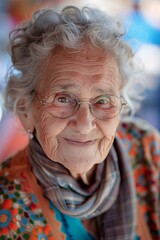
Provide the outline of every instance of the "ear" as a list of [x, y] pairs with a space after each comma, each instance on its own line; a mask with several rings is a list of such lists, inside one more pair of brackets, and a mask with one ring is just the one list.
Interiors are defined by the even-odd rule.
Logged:
[[34, 124], [34, 120], [30, 112], [28, 113], [23, 113], [19, 114], [19, 118], [23, 126], [27, 133], [28, 131], [29, 128], [31, 133], [33, 132], [35, 127]]

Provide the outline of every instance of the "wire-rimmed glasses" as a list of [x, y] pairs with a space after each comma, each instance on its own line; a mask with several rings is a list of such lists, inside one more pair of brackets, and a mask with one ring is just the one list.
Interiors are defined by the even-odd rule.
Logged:
[[103, 120], [108, 119], [110, 119], [116, 117], [121, 111], [123, 106], [127, 104], [127, 103], [124, 98], [120, 96], [120, 97], [114, 95], [108, 94], [101, 95], [89, 100], [85, 99], [80, 100], [75, 96], [74, 95], [63, 92], [59, 92], [44, 99], [41, 99], [38, 92], [35, 92], [35, 95], [41, 104], [45, 105], [50, 113], [55, 117], [63, 119], [68, 118], [72, 116], [77, 112], [80, 107], [82, 103], [88, 104], [90, 111], [95, 118]]

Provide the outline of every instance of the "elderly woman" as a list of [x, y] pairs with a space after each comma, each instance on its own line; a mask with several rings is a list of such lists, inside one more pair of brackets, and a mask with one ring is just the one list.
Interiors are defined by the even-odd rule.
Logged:
[[148, 124], [140, 120], [123, 116], [128, 112], [133, 115], [136, 109], [141, 90], [140, 73], [136, 66], [133, 52], [123, 38], [124, 30], [120, 23], [98, 10], [87, 8], [79, 9], [70, 5], [58, 13], [52, 9], [40, 10], [34, 14], [32, 19], [24, 23], [12, 33], [10, 40], [10, 50], [13, 66], [10, 72], [5, 94], [6, 107], [18, 115], [24, 128], [30, 137], [28, 147], [2, 164], [0, 175], [1, 198], [0, 223], [0, 229], [1, 239], [42, 239], [55, 240], [67, 239], [84, 240], [99, 239], [110, 240], [153, 239], [158, 240], [160, 236], [159, 215], [158, 176], [158, 166], [160, 158], [159, 148], [160, 138], [157, 131]]

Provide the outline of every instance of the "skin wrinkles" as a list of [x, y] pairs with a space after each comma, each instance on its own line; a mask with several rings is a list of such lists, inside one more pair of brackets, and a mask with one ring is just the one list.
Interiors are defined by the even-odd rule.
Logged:
[[41, 135], [37, 137], [39, 138], [37, 139], [41, 139], [42, 137], [42, 143], [41, 143], [43, 147], [43, 140], [45, 141], [45, 145], [49, 147], [50, 148], [52, 148], [52, 152], [56, 151], [58, 145], [55, 140], [56, 140], [56, 138], [53, 142], [52, 139], [52, 134], [50, 137], [50, 134], [48, 132], [48, 128], [49, 124], [52, 124], [51, 121], [52, 116], [49, 116], [48, 112], [47, 111], [45, 106], [41, 111], [39, 116], [37, 118], [37, 122], [39, 122], [39, 129], [41, 130], [37, 132]]
[[[51, 89], [53, 83], [56, 83], [58, 77], [58, 80], [64, 80], [64, 75], [66, 80], [71, 80], [66, 78], [66, 72], [74, 81], [73, 77], [75, 76], [75, 78], [81, 72], [79, 71], [80, 67], [84, 66], [83, 71], [83, 76], [86, 75], [84, 79], [88, 79], [92, 74], [92, 80], [95, 75], [99, 75], [99, 79], [100, 79], [102, 74], [101, 73], [105, 71], [105, 77], [104, 81], [106, 79], [111, 82], [114, 83], [117, 77], [120, 77], [118, 66], [115, 70], [115, 63], [117, 66], [117, 63], [115, 59], [109, 54], [104, 55], [103, 51], [100, 49], [98, 49], [98, 54], [92, 53], [91, 52], [87, 53], [87, 54], [91, 55], [90, 57], [86, 56], [85, 57], [85, 52], [80, 53], [76, 54], [64, 52], [65, 51], [58, 48], [61, 51], [56, 54], [57, 49], [55, 52], [56, 56], [53, 56], [51, 60], [51, 64], [49, 65], [45, 74], [47, 75], [47, 83], [43, 88], [43, 93], [44, 91], [44, 87], [46, 92], [46, 88], [47, 84]], [[79, 58], [82, 57], [83, 55], [83, 62], [79, 63]], [[108, 60], [109, 59], [110, 64], [108, 67]], [[65, 60], [66, 64], [64, 66], [64, 62]], [[116, 89], [117, 88], [117, 84], [115, 84]], [[94, 58], [92, 59], [92, 54]], [[97, 58], [99, 62], [97, 63]], [[62, 53], [62, 56], [59, 54]], [[73, 69], [73, 65], [74, 67], [74, 72]], [[40, 83], [40, 87], [41, 89], [41, 85]], [[56, 65], [55, 63], [56, 60]]]
[[[82, 103], [78, 111], [72, 116], [66, 119], [57, 118], [52, 115], [46, 105], [42, 105], [36, 97], [33, 106], [33, 111], [34, 126], [36, 130], [37, 137], [44, 151], [49, 158], [54, 161], [60, 163], [66, 167], [75, 178], [81, 178], [87, 183], [88, 176], [92, 176], [96, 164], [102, 162], [106, 157], [113, 143], [117, 127], [119, 123], [119, 116], [112, 119], [102, 120], [96, 119], [91, 113], [87, 103]], [[83, 55], [82, 57], [73, 56], [68, 58], [63, 56], [63, 63], [60, 61], [61, 57], [51, 62], [49, 72], [52, 72], [51, 77], [44, 76], [37, 90], [39, 94], [43, 97], [52, 92], [61, 90], [73, 95], [77, 96], [80, 100], [84, 99], [89, 100], [103, 93], [115, 93], [119, 94], [120, 84], [120, 76], [118, 70], [118, 66], [114, 58], [108, 55], [105, 56], [94, 50], [94, 53], [88, 53], [87, 57]], [[58, 56], [63, 55], [63, 50]]]
[[[61, 70], [60, 71], [60, 73], [58, 68], [56, 65], [56, 69], [53, 69], [54, 73], [54, 77], [53, 78], [53, 74], [51, 78], [49, 78], [52, 83], [56, 83], [57, 78], [58, 76], [58, 80], [69, 80], [71, 79], [67, 79], [67, 76], [71, 76], [69, 77], [74, 80], [74, 77], [79, 77], [79, 78], [83, 76], [84, 78], [88, 80], [88, 79], [92, 78], [92, 81], [94, 81], [94, 77], [96, 79], [100, 79], [102, 78], [102, 74], [101, 74], [104, 70], [105, 68], [105, 75], [103, 75], [104, 81], [107, 80], [113, 83], [115, 81], [117, 81], [118, 72], [117, 75], [114, 71], [116, 70], [114, 68], [107, 66], [102, 66], [100, 70], [98, 72], [98, 67], [96, 66], [89, 67], [91, 68], [85, 66], [85, 67], [83, 70], [83, 74], [80, 74], [82, 73], [78, 70], [80, 69], [82, 65], [78, 64], [77, 69], [74, 62], [74, 70], [73, 72], [73, 67], [69, 66], [71, 67], [70, 70], [62, 65], [61, 65], [60, 69], [62, 68], [63, 66], [63, 70]], [[92, 74], [90, 73], [92, 70]], [[68, 75], [66, 76], [65, 76], [66, 74]], [[117, 88], [117, 83], [116, 86]], [[76, 70], [76, 74], [75, 72]]]
[[[60, 158], [61, 159], [64, 166], [67, 166], [68, 161], [64, 154], [60, 151], [60, 156], [55, 156], [55, 150], [56, 151], [58, 151], [58, 146], [63, 143], [62, 139], [58, 139], [58, 143], [56, 140], [51, 134], [47, 134], [50, 129], [51, 131], [50, 127], [48, 130], [48, 126], [49, 126], [52, 124], [54, 125], [54, 122], [52, 123], [50, 114], [48, 113], [47, 112], [46, 108], [42, 108], [44, 109], [41, 109], [40, 120], [40, 133], [45, 133], [43, 134], [42, 135], [42, 142], [45, 141], [45, 145], [48, 147], [44, 150], [48, 151], [48, 148], [50, 148], [50, 153], [49, 155], [47, 154], [49, 158], [53, 158], [54, 155], [55, 157], [54, 160], [55, 161]], [[94, 164], [96, 164], [106, 157], [106, 151], [108, 152], [113, 141], [114, 136], [110, 136], [106, 138], [104, 136], [99, 143], [99, 148], [100, 156], [99, 159], [96, 159], [96, 163], [93, 159], [94, 158], [88, 159], [86, 159], [86, 166], [87, 168], [87, 164], [94, 166]], [[83, 158], [83, 152], [79, 152], [79, 159]], [[83, 139], [86, 138], [85, 133], [83, 136], [83, 134], [79, 137]], [[72, 136], [68, 135], [71, 139], [75, 138], [75, 134]], [[94, 154], [93, 152], [93, 156], [95, 155], [96, 157], [96, 152], [98, 149], [98, 148], [96, 148]], [[77, 171], [76, 167], [75, 169], [72, 170], [73, 173]], [[76, 165], [78, 168], [79, 164], [79, 162], [78, 160]], [[94, 138], [93, 137], [92, 134], [89, 138], [90, 139]], [[108, 142], [111, 142], [109, 146], [108, 147]], [[38, 138], [41, 138], [41, 136], [38, 136]], [[44, 145], [41, 142], [42, 146]], [[71, 161], [72, 163], [72, 158]], [[105, 155], [104, 153], [105, 151]]]
[[[69, 81], [63, 78], [63, 77], [56, 81], [54, 81], [54, 85], [51, 86], [53, 87], [49, 87], [49, 88], [45, 95], [47, 99], [47, 96], [50, 96], [56, 93], [64, 91], [74, 95], [81, 99], [82, 97], [80, 96], [80, 89], [85, 86], [86, 86], [87, 92], [88, 95], [88, 91], [89, 89], [90, 90], [91, 96], [91, 98], [90, 97], [85, 99], [90, 100], [92, 98], [96, 97], [99, 95], [106, 94], [106, 93], [115, 95], [119, 95], [119, 90], [116, 84], [114, 84], [115, 79], [114, 81], [113, 77], [111, 82], [110, 79], [108, 83], [106, 83], [106, 80], [100, 81], [99, 80], [99, 84], [97, 87], [97, 79], [99, 79], [97, 75], [96, 75], [95, 79], [90, 77], [81, 77], [81, 75], [77, 75], [79, 78], [76, 77], [76, 84], [74, 78], [72, 80], [72, 76], [71, 79]], [[83, 82], [83, 86], [81, 86], [82, 84], [81, 85], [82, 78], [84, 78]], [[92, 86], [91, 91], [90, 88], [91, 86]], [[84, 93], [84, 90], [81, 91], [82, 92]], [[45, 99], [44, 95], [43, 98]], [[87, 82], [86, 80], [87, 78]]]

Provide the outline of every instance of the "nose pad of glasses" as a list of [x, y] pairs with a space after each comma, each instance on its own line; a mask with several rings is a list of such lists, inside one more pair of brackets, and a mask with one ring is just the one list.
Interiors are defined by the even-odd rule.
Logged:
[[92, 107], [90, 102], [88, 101], [82, 101], [84, 102], [80, 102], [79, 105], [78, 109], [79, 109], [81, 104], [82, 105], [84, 106], [82, 107], [89, 108], [90, 112]]

